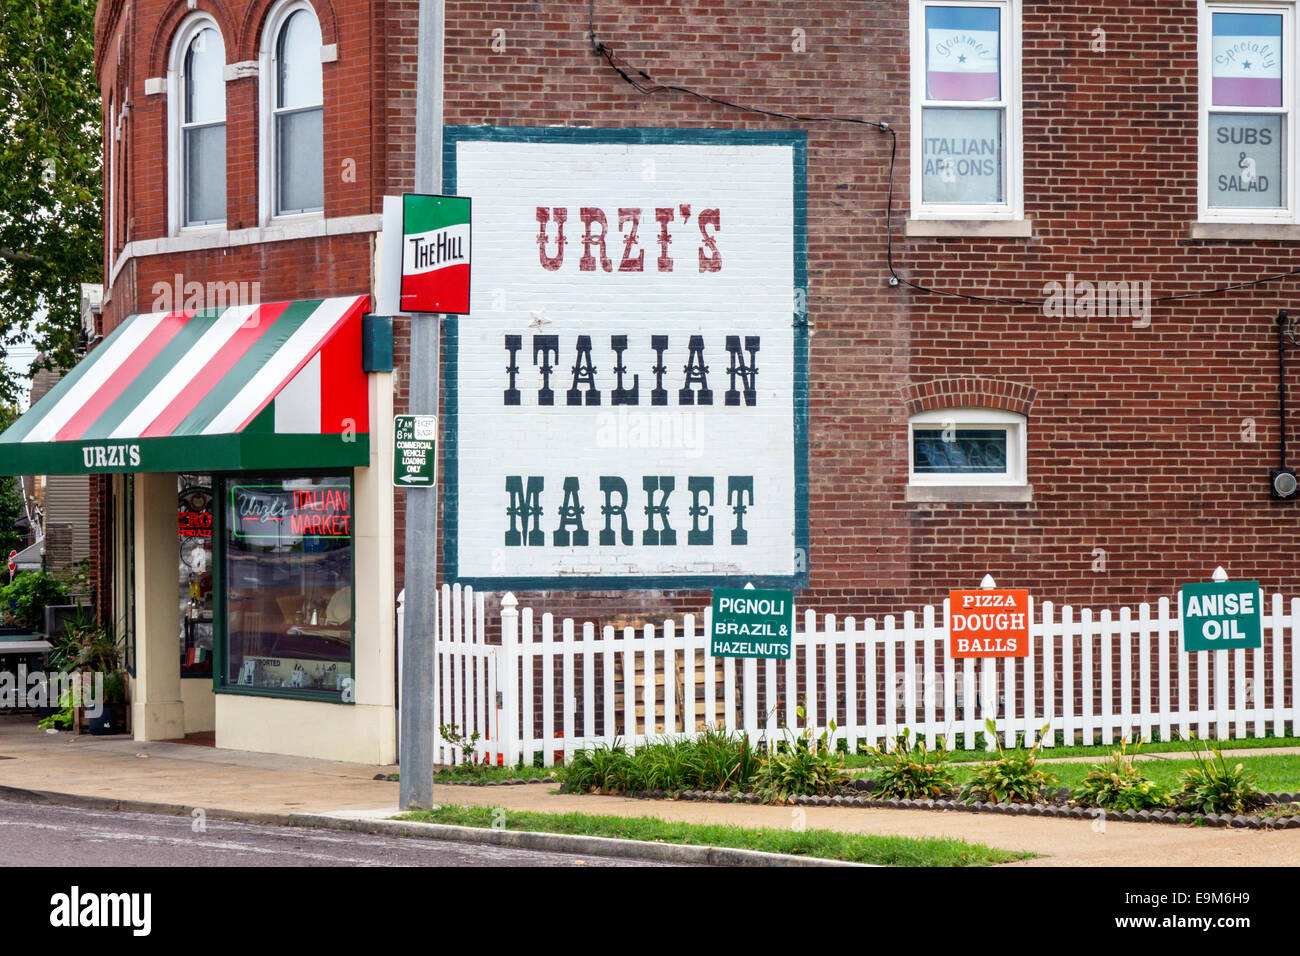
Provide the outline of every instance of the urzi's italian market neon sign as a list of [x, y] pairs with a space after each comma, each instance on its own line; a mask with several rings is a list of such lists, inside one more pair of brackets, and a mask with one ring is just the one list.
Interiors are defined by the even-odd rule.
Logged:
[[350, 492], [349, 488], [331, 486], [296, 489], [286, 489], [276, 485], [234, 485], [231, 490], [232, 515], [235, 520], [234, 537], [281, 540], [306, 537], [329, 538], [348, 538], [352, 535]]

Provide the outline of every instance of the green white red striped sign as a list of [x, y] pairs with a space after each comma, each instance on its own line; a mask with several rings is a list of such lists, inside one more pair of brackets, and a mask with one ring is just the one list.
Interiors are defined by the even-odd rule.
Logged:
[[403, 312], [432, 312], [450, 314], [468, 314], [470, 310], [471, 222], [471, 200], [465, 197], [406, 194], [403, 198], [402, 272], [400, 305]]
[[143, 314], [128, 318], [0, 438], [0, 472], [11, 474], [234, 470], [271, 467], [315, 467], [368, 463], [368, 390], [361, 360], [361, 317], [370, 305], [366, 296]]

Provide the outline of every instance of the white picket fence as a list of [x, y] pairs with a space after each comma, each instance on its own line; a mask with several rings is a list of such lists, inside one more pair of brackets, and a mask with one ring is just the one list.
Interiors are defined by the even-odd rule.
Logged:
[[[546, 767], [584, 747], [618, 741], [630, 747], [708, 726], [724, 727], [769, 744], [809, 727], [818, 734], [834, 721], [833, 739], [887, 747], [905, 729], [929, 742], [967, 750], [995, 745], [983, 736], [986, 718], [1009, 745], [1021, 734], [1033, 741], [1046, 725], [1045, 747], [1060, 733], [1066, 744], [1115, 743], [1131, 736], [1230, 738], [1300, 733], [1296, 689], [1300, 684], [1300, 598], [1265, 600], [1262, 648], [1193, 654], [1182, 652], [1179, 621], [1169, 599], [1111, 612], [1031, 603], [1029, 657], [956, 661], [946, 654], [946, 605], [865, 620], [803, 612], [789, 661], [724, 658], [720, 668], [707, 654], [712, 610], [641, 628], [603, 629], [523, 608], [509, 592], [501, 600], [500, 643], [487, 643], [483, 596], [468, 588], [443, 586], [439, 606], [435, 715], [439, 724], [454, 724], [465, 736], [478, 731], [477, 757], [511, 765], [541, 753]], [[638, 665], [644, 674], [681, 675], [681, 694], [661, 691], [655, 680], [637, 680]], [[434, 753], [439, 763], [451, 763], [462, 756], [439, 735]]]

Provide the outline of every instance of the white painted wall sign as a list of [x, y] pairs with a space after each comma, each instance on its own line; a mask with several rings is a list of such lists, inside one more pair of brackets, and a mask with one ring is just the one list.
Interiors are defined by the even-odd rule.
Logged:
[[474, 197], [476, 258], [470, 314], [449, 327], [446, 355], [446, 564], [449, 576], [483, 588], [703, 587], [753, 581], [757, 586], [802, 586], [807, 571], [805, 141], [803, 134], [699, 130], [452, 127], [447, 130], [446, 189]]

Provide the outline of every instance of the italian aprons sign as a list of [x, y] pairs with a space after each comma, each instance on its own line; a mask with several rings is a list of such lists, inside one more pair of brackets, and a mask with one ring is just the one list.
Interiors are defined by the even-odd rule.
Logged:
[[474, 314], [449, 328], [446, 350], [446, 567], [457, 580], [493, 587], [578, 588], [755, 585], [786, 588], [806, 582], [806, 290], [804, 134], [642, 129], [606, 129], [448, 128], [447, 190], [475, 197], [475, 239], [479, 262], [472, 279]]

